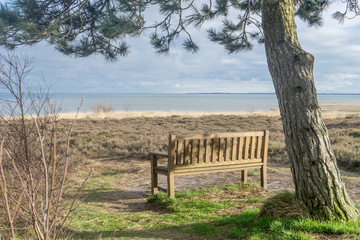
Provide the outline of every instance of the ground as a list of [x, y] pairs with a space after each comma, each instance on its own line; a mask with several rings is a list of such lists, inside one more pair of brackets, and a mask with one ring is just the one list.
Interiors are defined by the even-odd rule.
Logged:
[[[205, 237], [195, 233], [189, 234], [183, 231], [166, 228], [176, 222], [178, 228], [189, 228], [193, 230], [202, 220], [187, 219], [186, 224], [173, 219], [167, 223], [167, 218], [178, 217], [178, 214], [173, 214], [159, 205], [148, 203], [147, 200], [150, 195], [150, 170], [149, 151], [166, 152], [169, 133], [180, 135], [199, 133], [255, 131], [266, 129], [270, 130], [269, 155], [268, 189], [254, 188], [244, 188], [234, 191], [216, 191], [206, 196], [206, 201], [221, 202], [228, 200], [237, 204], [213, 212], [214, 216], [230, 216], [242, 213], [245, 208], [260, 208], [264, 200], [282, 190], [293, 190], [292, 178], [286, 152], [281, 120], [280, 116], [276, 113], [262, 115], [252, 113], [235, 115], [235, 114], [180, 115], [150, 116], [145, 114], [133, 116], [128, 112], [124, 115], [96, 116], [84, 117], [78, 120], [71, 140], [72, 156], [79, 159], [78, 164], [74, 169], [73, 181], [78, 185], [93, 168], [92, 173], [82, 193], [79, 214], [74, 216], [74, 223], [73, 228], [78, 236], [84, 239], [109, 238], [114, 234], [118, 237], [140, 238], [173, 239], [218, 239], [214, 237]], [[338, 163], [343, 170], [342, 175], [347, 190], [355, 203], [360, 204], [360, 128], [359, 114], [336, 114], [327, 115], [325, 119]], [[175, 191], [187, 190], [222, 186], [240, 181], [240, 172], [226, 172], [195, 175], [175, 176]], [[312, 239], [345, 239], [350, 235], [324, 235], [317, 233], [311, 233]], [[259, 171], [249, 172], [249, 182], [260, 183]], [[71, 120], [61, 120], [58, 126], [65, 130], [71, 124]], [[166, 189], [166, 177], [159, 175], [159, 186]], [[250, 199], [258, 199], [263, 200], [255, 203], [244, 203]], [[212, 224], [211, 219], [207, 219], [206, 223]]]
[[[94, 176], [103, 174], [107, 172], [115, 175], [120, 173], [119, 178], [107, 178], [111, 181], [112, 191], [103, 190], [98, 192], [99, 196], [96, 201], [112, 209], [111, 211], [125, 213], [149, 211], [149, 207], [146, 203], [147, 199], [151, 194], [150, 187], [150, 161], [144, 160], [123, 160], [120, 162], [116, 159], [91, 159], [88, 163], [88, 167], [94, 167]], [[240, 172], [224, 172], [222, 173], [214, 173], [193, 175], [179, 176], [175, 176], [175, 191], [224, 186], [231, 183], [239, 182], [240, 178]], [[262, 189], [257, 197], [268, 197], [279, 191], [286, 190], [294, 190], [291, 173], [289, 168], [283, 165], [276, 164], [270, 165], [268, 172], [268, 185], [267, 189]], [[355, 204], [360, 204], [360, 178], [354, 176], [357, 174], [351, 174], [343, 172], [343, 179], [347, 190]], [[260, 176], [258, 171], [249, 172], [248, 182], [260, 183]], [[166, 190], [166, 177], [159, 174], [159, 186]], [[245, 196], [233, 196], [241, 199]]]

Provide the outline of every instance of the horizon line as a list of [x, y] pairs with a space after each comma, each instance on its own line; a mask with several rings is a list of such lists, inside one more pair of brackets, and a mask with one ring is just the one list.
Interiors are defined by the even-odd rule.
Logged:
[[[46, 93], [32, 92], [35, 94], [85, 94], [83, 95], [90, 94], [214, 94], [218, 95], [227, 94], [269, 94], [276, 95], [276, 93], [274, 92], [185, 92], [181, 93], [177, 92], [131, 92], [91, 92], [84, 93], [80, 92], [52, 92]], [[319, 92], [321, 93], [317, 93], [317, 95], [360, 95], [360, 92], [356, 93], [357, 92], [351, 92], [347, 93], [341, 92]], [[4, 94], [11, 95], [11, 93], [0, 93], [0, 94]]]

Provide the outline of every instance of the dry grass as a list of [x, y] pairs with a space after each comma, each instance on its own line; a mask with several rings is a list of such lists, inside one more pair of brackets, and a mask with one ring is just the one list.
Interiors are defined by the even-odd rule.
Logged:
[[[287, 163], [288, 160], [286, 152], [281, 120], [280, 116], [269, 114], [219, 114], [191, 113], [180, 115], [169, 113], [138, 113], [130, 112], [127, 113], [100, 114], [96, 116], [90, 115], [85, 115], [79, 120], [71, 141], [72, 148], [80, 155], [87, 158], [112, 157], [120, 159], [134, 158], [141, 159], [147, 159], [149, 151], [167, 152], [168, 133], [180, 135], [200, 133], [225, 132], [251, 131], [267, 129], [270, 130], [269, 157], [271, 163]], [[344, 115], [336, 117], [332, 114], [330, 118], [324, 118], [329, 130], [331, 141], [340, 166], [348, 169], [357, 170], [360, 166], [360, 119], [359, 115]], [[59, 121], [64, 124], [70, 121], [64, 118]]]
[[285, 191], [267, 199], [262, 206], [258, 216], [259, 218], [270, 217], [309, 217], [310, 215], [307, 209], [303, 203], [296, 199], [294, 193], [287, 191]]

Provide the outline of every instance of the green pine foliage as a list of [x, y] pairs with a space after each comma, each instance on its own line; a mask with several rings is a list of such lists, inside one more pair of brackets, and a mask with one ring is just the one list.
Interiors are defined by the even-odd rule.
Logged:
[[[218, 18], [222, 19], [222, 26], [217, 29], [208, 29], [209, 39], [224, 46], [229, 53], [252, 50], [254, 44], [263, 43], [264, 39], [261, 21], [261, 0], [230, 0], [200, 1], [178, 0], [163, 1], [157, 0], [138, 0], [134, 1], [124, 0], [105, 1], [99, 0], [88, 1], [84, 0], [67, 1], [59, 0], [15, 0], [0, 6], [0, 44], [5, 47], [13, 49], [17, 46], [35, 44], [43, 40], [55, 46], [57, 50], [67, 55], [74, 55], [78, 57], [86, 57], [93, 54], [100, 54], [110, 61], [114, 61], [120, 56], [125, 56], [130, 53], [129, 46], [125, 41], [127, 36], [135, 36], [150, 31], [150, 43], [158, 54], [168, 54], [175, 40], [182, 41], [182, 45], [187, 51], [194, 53], [198, 52], [199, 48], [189, 31], [190, 27], [200, 28], [204, 22]], [[327, 0], [295, 0], [296, 14], [311, 26], [319, 27], [323, 25], [322, 14], [333, 1]], [[359, 15], [359, 5], [357, 0], [345, 0], [346, 9], [342, 12], [334, 12], [333, 17], [341, 22], [347, 18]], [[153, 16], [156, 8], [161, 20], [147, 22], [146, 17]]]

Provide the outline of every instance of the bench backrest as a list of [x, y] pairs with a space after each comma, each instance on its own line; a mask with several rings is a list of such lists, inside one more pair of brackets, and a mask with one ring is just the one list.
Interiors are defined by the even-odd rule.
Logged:
[[269, 131], [258, 131], [256, 132], [221, 133], [217, 134], [181, 136], [170, 135], [169, 140], [169, 167], [174, 168], [182, 166], [192, 166], [200, 164], [207, 165], [214, 164], [239, 163], [240, 160], [247, 163], [256, 162], [265, 162], [266, 165], [268, 147]]

